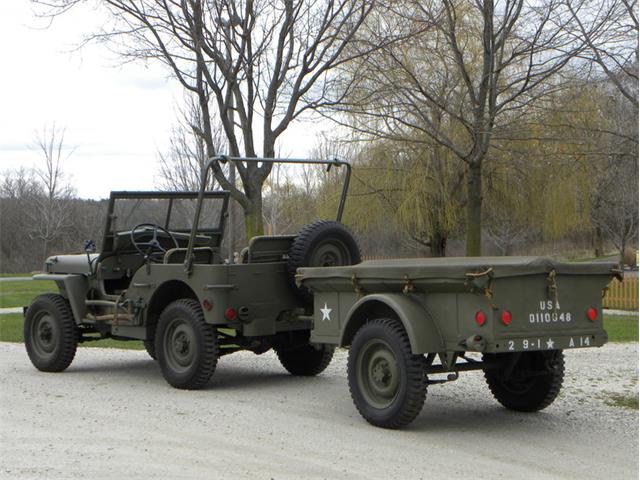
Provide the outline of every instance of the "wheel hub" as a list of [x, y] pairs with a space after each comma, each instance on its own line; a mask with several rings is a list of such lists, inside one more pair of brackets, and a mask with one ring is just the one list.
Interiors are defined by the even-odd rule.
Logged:
[[59, 335], [58, 330], [55, 323], [55, 319], [47, 312], [43, 312], [37, 316], [33, 329], [33, 346], [39, 354], [44, 356], [51, 355], [55, 350]]
[[360, 384], [362, 393], [366, 398], [368, 403], [380, 409], [388, 407], [395, 399], [400, 389], [400, 373], [398, 363], [393, 352], [387, 343], [380, 339], [373, 339], [366, 344], [360, 352], [358, 360], [358, 380]]
[[39, 337], [42, 342], [47, 344], [51, 342], [53, 335], [52, 329], [50, 324], [47, 322], [42, 321], [44, 322], [41, 322], [38, 329], [38, 333]]
[[192, 365], [196, 354], [194, 346], [196, 341], [194, 332], [190, 325], [183, 318], [175, 318], [168, 327], [163, 341], [165, 346], [166, 358], [168, 364], [175, 372], [181, 372], [189, 369]]
[[176, 336], [174, 343], [174, 348], [176, 352], [182, 355], [186, 354], [188, 351], [190, 342], [186, 335], [182, 332]]

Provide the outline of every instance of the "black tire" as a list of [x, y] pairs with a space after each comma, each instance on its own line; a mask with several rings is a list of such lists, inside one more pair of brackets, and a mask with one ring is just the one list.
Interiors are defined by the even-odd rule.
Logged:
[[424, 356], [412, 354], [408, 337], [400, 321], [384, 318], [371, 321], [362, 326], [355, 335], [350, 348], [348, 360], [348, 378], [351, 395], [355, 405], [361, 415], [370, 423], [376, 426], [393, 429], [405, 426], [414, 420], [423, 408], [426, 395], [427, 380], [424, 369]]
[[190, 299], [181, 299], [173, 302], [164, 309], [159, 319], [155, 339], [155, 351], [164, 377], [170, 385], [176, 388], [193, 390], [201, 388], [207, 384], [215, 370], [218, 358], [217, 332], [213, 326], [205, 322], [203, 313], [197, 301]]
[[288, 255], [288, 268], [290, 283], [297, 297], [307, 304], [313, 303], [313, 294], [306, 288], [297, 286], [295, 282], [295, 275], [298, 268], [303, 267], [330, 266], [345, 266], [360, 263], [361, 257], [358, 245], [353, 235], [347, 227], [338, 222], [321, 220], [305, 226], [300, 231], [292, 243]]
[[145, 340], [143, 342], [145, 349], [148, 354], [153, 360], [157, 360], [157, 356], [155, 346], [155, 340]]
[[[551, 351], [537, 351], [517, 353], [486, 354], [482, 357], [486, 361], [496, 361], [500, 364], [499, 368], [484, 370], [485, 378], [491, 392], [498, 402], [508, 409], [523, 412], [533, 412], [541, 410], [550, 405], [556, 398], [561, 388], [564, 376], [564, 356], [562, 350], [555, 350]], [[508, 371], [513, 355], [520, 355], [507, 378]]]
[[76, 351], [79, 338], [79, 331], [74, 319], [69, 304], [65, 298], [58, 294], [46, 294], [36, 297], [27, 310], [24, 325], [24, 336], [27, 353], [33, 365], [39, 370], [47, 372], [60, 372], [66, 369], [73, 361]]
[[314, 376], [319, 374], [325, 370], [330, 363], [334, 355], [335, 347], [328, 345], [322, 345], [317, 349], [311, 345], [306, 345], [296, 348], [283, 350], [276, 348], [276, 352], [282, 366], [291, 374], [297, 376]]

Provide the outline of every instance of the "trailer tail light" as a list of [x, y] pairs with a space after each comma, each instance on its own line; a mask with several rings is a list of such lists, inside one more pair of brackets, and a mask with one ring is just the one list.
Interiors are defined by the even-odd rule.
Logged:
[[594, 321], [596, 320], [598, 316], [598, 312], [597, 309], [593, 308], [589, 308], [587, 311], [587, 317], [590, 321]]
[[231, 321], [235, 319], [237, 315], [237, 313], [235, 309], [233, 308], [227, 308], [225, 312], [225, 316], [227, 320]]
[[501, 316], [501, 320], [504, 325], [510, 325], [512, 321], [512, 315], [510, 311], [506, 310], [502, 312]]
[[477, 311], [475, 315], [475, 319], [476, 323], [480, 326], [483, 326], [486, 322], [486, 317], [483, 311]]

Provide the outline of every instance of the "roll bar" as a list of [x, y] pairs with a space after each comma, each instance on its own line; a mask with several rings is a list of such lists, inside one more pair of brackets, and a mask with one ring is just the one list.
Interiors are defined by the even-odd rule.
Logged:
[[336, 218], [337, 221], [341, 221], [346, 201], [351, 175], [351, 166], [348, 162], [335, 158], [331, 160], [311, 159], [300, 159], [245, 157], [237, 157], [222, 155], [210, 157], [202, 172], [202, 178], [198, 195], [195, 216], [190, 236], [185, 259], [185, 270], [189, 273], [191, 270], [193, 262], [193, 250], [207, 184], [212, 166], [218, 162], [238, 161], [243, 162], [262, 163], [303, 164], [311, 164], [326, 165], [328, 172], [333, 166], [342, 167], [346, 167], [346, 171], [338, 208]]

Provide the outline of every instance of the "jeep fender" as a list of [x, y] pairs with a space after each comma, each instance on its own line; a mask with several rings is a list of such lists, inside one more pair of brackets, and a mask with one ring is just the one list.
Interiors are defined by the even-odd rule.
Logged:
[[344, 320], [339, 345], [344, 346], [349, 345], [358, 329], [368, 321], [375, 318], [393, 316], [401, 322], [409, 338], [413, 354], [419, 354], [445, 351], [444, 342], [435, 322], [422, 303], [417, 299], [407, 295], [398, 293], [381, 293], [367, 295], [359, 300], [351, 307]]
[[87, 279], [84, 275], [76, 274], [38, 274], [33, 276], [33, 280], [44, 280], [55, 281], [57, 285], [61, 295], [68, 299], [73, 313], [76, 324], [80, 324], [87, 315], [87, 309], [85, 301], [87, 295], [88, 287]]

